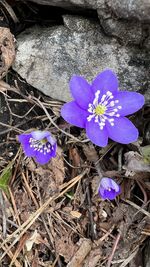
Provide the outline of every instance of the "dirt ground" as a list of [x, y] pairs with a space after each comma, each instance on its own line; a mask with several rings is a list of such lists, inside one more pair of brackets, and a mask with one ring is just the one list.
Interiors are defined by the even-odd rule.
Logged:
[[[94, 146], [87, 139], [84, 130], [68, 125], [60, 116], [60, 110], [63, 103], [44, 95], [29, 85], [16, 73], [10, 68], [0, 82], [0, 209], [0, 266], [14, 266], [19, 267], [23, 266], [42, 267], [111, 267], [147, 267], [145, 253], [150, 233], [150, 207], [149, 203], [150, 189], [149, 179], [150, 175], [145, 166], [149, 160], [149, 152], [144, 152], [150, 143], [150, 106], [146, 105], [141, 111], [130, 117], [140, 132], [140, 138], [135, 144], [123, 145], [110, 141], [107, 147], [101, 148]], [[34, 129], [46, 129], [56, 136], [58, 146], [57, 157], [52, 159], [48, 164], [41, 166], [34, 162], [32, 158], [25, 157], [17, 138], [18, 134]], [[17, 16], [23, 18], [17, 23], [11, 12], [7, 10], [5, 4], [0, 7], [1, 26], [10, 28], [17, 40], [17, 34], [30, 25], [41, 22], [45, 24], [49, 22], [48, 16], [43, 21], [43, 13], [38, 6], [33, 5], [19, 4], [13, 6]], [[99, 172], [102, 167], [105, 177], [113, 177], [121, 186], [122, 193], [113, 201], [103, 201], [97, 193], [99, 182]], [[59, 18], [55, 17], [56, 23], [61, 23]], [[8, 1], [10, 6], [14, 1]]]

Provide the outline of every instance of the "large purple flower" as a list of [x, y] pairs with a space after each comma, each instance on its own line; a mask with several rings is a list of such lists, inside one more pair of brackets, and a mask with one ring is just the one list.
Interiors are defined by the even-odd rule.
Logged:
[[26, 156], [30, 157], [34, 157], [36, 161], [37, 162], [41, 164], [46, 164], [51, 158], [56, 156], [56, 152], [57, 144], [55, 139], [51, 136], [50, 132], [46, 131], [42, 131], [36, 130], [38, 131], [32, 131], [31, 133], [23, 134], [19, 135], [18, 138], [21, 143], [23, 147], [24, 153], [25, 151]]
[[120, 186], [113, 180], [111, 178], [103, 177], [100, 182], [100, 183], [99, 187], [98, 192], [102, 199], [108, 199], [112, 200], [116, 198], [117, 195], [121, 193]]
[[61, 110], [61, 114], [64, 119], [71, 124], [86, 129], [86, 133], [89, 139], [95, 144], [102, 147], [106, 146], [108, 142], [108, 137], [115, 141], [120, 143], [127, 144], [136, 141], [138, 137], [138, 131], [131, 121], [123, 116], [129, 115], [137, 111], [143, 106], [144, 102], [144, 97], [140, 94], [135, 92], [121, 91], [118, 90], [118, 80], [115, 74], [110, 70], [106, 70], [96, 76], [94, 80], [91, 85], [83, 78], [79, 76], [74, 75], [70, 81], [70, 88], [74, 101], [64, 104]]

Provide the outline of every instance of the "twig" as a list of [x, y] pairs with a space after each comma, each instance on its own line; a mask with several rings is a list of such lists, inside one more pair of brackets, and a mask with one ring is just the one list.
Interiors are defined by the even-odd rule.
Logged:
[[121, 235], [121, 233], [119, 232], [116, 239], [112, 249], [112, 252], [108, 259], [107, 266], [108, 267], [112, 266], [111, 265], [112, 260], [114, 256], [114, 254], [117, 248], [117, 246], [119, 242]]
[[137, 249], [133, 252], [131, 254], [128, 258], [124, 260], [124, 262], [118, 267], [123, 267], [127, 266], [130, 261], [135, 257], [139, 249], [140, 248]]
[[[48, 118], [53, 126], [54, 126], [60, 131], [64, 134], [76, 141], [79, 142], [84, 142], [82, 141], [81, 140], [66, 132], [58, 127], [58, 126], [53, 120], [47, 110], [44, 106], [42, 102], [38, 99], [36, 99], [36, 102], [38, 102], [39, 106], [43, 109]], [[34, 96], [33, 99], [35, 100]]]
[[89, 215], [90, 219], [90, 223], [92, 236], [92, 240], [95, 240], [97, 238], [96, 233], [96, 229], [95, 231], [96, 228], [94, 226], [93, 214], [91, 210], [91, 202], [89, 189], [89, 185], [88, 184], [86, 190], [87, 194], [88, 206]]
[[141, 212], [145, 215], [150, 218], [150, 213], [149, 212], [145, 210], [141, 207], [129, 200], [124, 200], [124, 201], [132, 206], [140, 212]]
[[[31, 226], [36, 220], [44, 211], [49, 205], [51, 202], [61, 197], [76, 184], [79, 180], [83, 178], [84, 176], [88, 171], [88, 168], [81, 173], [81, 174], [76, 177], [72, 179], [72, 183], [70, 180], [67, 184], [67, 188], [65, 182], [64, 188], [65, 188], [61, 193], [57, 194], [52, 197], [51, 197], [37, 210], [21, 225], [18, 228], [15, 232], [5, 239], [5, 240], [0, 246], [1, 247], [12, 239], [12, 238], [16, 237], [15, 239], [5, 252], [4, 252], [0, 258], [0, 262], [6, 254], [9, 249], [11, 249], [18, 241]], [[21, 232], [19, 235], [17, 234], [20, 232]]]
[[6, 236], [7, 222], [5, 210], [5, 205], [3, 200], [2, 191], [0, 188], [0, 202], [2, 213], [2, 217], [3, 231], [3, 238], [7, 237]]
[[118, 155], [118, 171], [121, 171], [122, 169], [122, 156], [123, 148], [122, 146], [119, 150]]
[[136, 181], [142, 192], [144, 197], [144, 205], [143, 206], [146, 204], [147, 200], [147, 195], [144, 189], [141, 184], [137, 179]]
[[13, 19], [14, 23], [19, 23], [19, 21], [16, 15], [11, 7], [5, 0], [1, 0], [1, 5], [4, 7], [11, 17]]

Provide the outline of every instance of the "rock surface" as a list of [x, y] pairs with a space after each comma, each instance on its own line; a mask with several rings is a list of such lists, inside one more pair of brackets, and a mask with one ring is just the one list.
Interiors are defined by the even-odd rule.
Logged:
[[106, 68], [110, 68], [118, 74], [121, 89], [137, 91], [141, 91], [145, 93], [147, 100], [150, 99], [150, 94], [147, 89], [149, 81], [148, 67], [150, 59], [148, 55], [148, 51], [143, 51], [135, 47], [122, 46], [113, 38], [108, 37], [104, 35], [98, 23], [90, 20], [75, 16], [66, 16], [64, 18], [64, 26], [60, 26], [45, 28], [34, 27], [27, 30], [18, 37], [18, 51], [14, 68], [27, 82], [47, 95], [59, 100], [68, 101], [71, 99], [68, 83], [73, 74], [81, 75], [90, 81], [100, 72]]
[[150, 21], [150, 0], [25, 0], [27, 1], [31, 1], [40, 4], [44, 5], [57, 6], [65, 8], [71, 8], [75, 7], [88, 8], [95, 9], [102, 8], [102, 6], [109, 7], [109, 9], [115, 13], [119, 18], [132, 19], [137, 19], [141, 21]]
[[106, 0], [106, 2], [108, 6], [119, 18], [132, 19], [137, 19], [141, 21], [150, 21], [150, 0]]

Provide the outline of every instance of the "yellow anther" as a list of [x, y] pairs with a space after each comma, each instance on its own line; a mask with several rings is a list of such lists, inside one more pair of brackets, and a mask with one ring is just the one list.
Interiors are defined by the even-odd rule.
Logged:
[[105, 113], [106, 109], [106, 107], [102, 105], [98, 105], [95, 109], [95, 114], [98, 115], [103, 115]]

